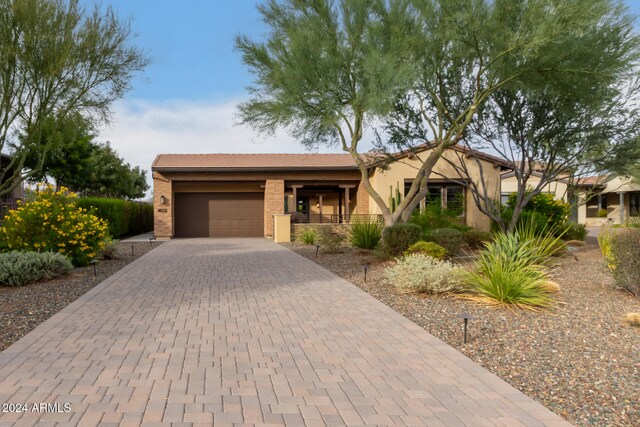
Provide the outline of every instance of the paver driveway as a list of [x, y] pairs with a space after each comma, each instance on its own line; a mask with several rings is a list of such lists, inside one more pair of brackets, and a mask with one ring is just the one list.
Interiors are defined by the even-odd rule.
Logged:
[[0, 354], [0, 402], [33, 404], [43, 402], [60, 404], [58, 413], [0, 413], [0, 424], [81, 425], [188, 423], [207, 425], [245, 424], [336, 425], [409, 424], [435, 426], [443, 425], [568, 426], [554, 414], [370, 296], [312, 262], [265, 239], [193, 239], [168, 242], [124, 268]]

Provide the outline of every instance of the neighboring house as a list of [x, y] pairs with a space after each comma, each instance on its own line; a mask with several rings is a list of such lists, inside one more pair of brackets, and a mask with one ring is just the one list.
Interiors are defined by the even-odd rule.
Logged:
[[600, 177], [591, 177], [579, 180], [577, 184], [578, 196], [578, 222], [591, 226], [598, 226], [606, 223], [613, 224], [621, 224], [632, 218], [638, 218], [640, 214], [640, 184], [627, 177], [604, 176]]
[[[153, 162], [155, 234], [156, 238], [191, 237], [260, 237], [273, 235], [273, 214], [292, 213], [292, 222], [331, 223], [343, 223], [362, 218], [378, 217], [380, 210], [361, 183], [361, 175], [350, 154], [160, 154]], [[484, 230], [490, 229], [490, 220], [478, 210], [459, 177], [445, 161], [439, 161], [429, 184], [431, 192], [423, 204], [436, 202], [459, 209], [461, 220], [471, 226]], [[404, 192], [414, 178], [420, 163], [415, 154], [403, 154], [387, 168], [383, 169], [372, 163], [370, 169], [372, 184], [386, 203], [397, 186]], [[499, 159], [474, 151], [481, 163], [492, 193], [497, 198], [500, 194], [500, 174], [507, 166]], [[445, 155], [452, 161], [459, 161], [470, 154], [462, 149], [448, 150]], [[472, 176], [479, 174], [476, 160], [470, 160], [468, 167]]]
[[[562, 177], [544, 185], [542, 189], [542, 193], [550, 193], [554, 195], [554, 198], [567, 202], [569, 199], [569, 181], [568, 177]], [[501, 180], [501, 201], [503, 205], [507, 202], [509, 195], [518, 191], [518, 183], [514, 170], [507, 170], [502, 173]], [[537, 188], [543, 175], [543, 168], [536, 168], [531, 173], [527, 181], [527, 186], [531, 188]], [[519, 167], [517, 163], [515, 167]]]
[[[0, 197], [0, 218], [4, 217], [8, 211], [16, 208], [18, 200], [22, 200], [24, 196], [24, 186], [22, 182], [10, 192], [1, 196]], [[9, 164], [12, 158], [8, 155], [4, 154], [0, 154], [0, 169], [4, 171]], [[9, 171], [6, 175], [12, 175]]]

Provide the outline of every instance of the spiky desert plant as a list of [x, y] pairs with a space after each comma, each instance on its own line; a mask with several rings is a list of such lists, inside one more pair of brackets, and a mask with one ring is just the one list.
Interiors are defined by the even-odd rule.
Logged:
[[552, 293], [557, 289], [557, 285], [550, 281], [545, 266], [550, 261], [551, 257], [559, 251], [562, 246], [558, 245], [559, 237], [554, 237], [552, 229], [545, 236], [534, 232], [533, 228], [525, 225], [512, 233], [498, 232], [481, 253], [474, 270], [466, 273], [466, 279], [470, 285], [475, 298], [492, 304], [513, 306], [536, 309], [548, 307], [553, 303]]
[[316, 244], [318, 242], [319, 238], [318, 234], [316, 230], [312, 228], [306, 228], [302, 230], [300, 234], [299, 239], [303, 244], [308, 245]]

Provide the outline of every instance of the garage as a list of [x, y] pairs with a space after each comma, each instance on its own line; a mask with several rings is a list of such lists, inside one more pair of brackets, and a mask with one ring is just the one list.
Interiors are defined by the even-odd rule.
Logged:
[[175, 237], [189, 238], [196, 237], [264, 237], [264, 193], [208, 193], [175, 193], [174, 207], [175, 211]]

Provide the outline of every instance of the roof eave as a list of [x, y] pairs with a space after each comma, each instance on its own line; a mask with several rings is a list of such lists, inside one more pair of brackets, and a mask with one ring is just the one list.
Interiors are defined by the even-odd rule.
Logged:
[[199, 167], [195, 166], [181, 167], [174, 167], [152, 166], [152, 171], [165, 172], [256, 172], [279, 171], [346, 171], [358, 171], [357, 166], [341, 166], [319, 167], [315, 166], [307, 167], [306, 166], [300, 167]]

